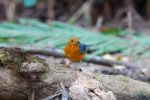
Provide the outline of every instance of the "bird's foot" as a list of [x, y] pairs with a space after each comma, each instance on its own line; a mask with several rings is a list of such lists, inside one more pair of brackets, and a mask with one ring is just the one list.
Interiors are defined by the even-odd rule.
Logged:
[[64, 64], [65, 69], [66, 68], [67, 68], [71, 67], [67, 64]]
[[67, 68], [71, 67], [70, 66], [71, 63], [72, 65], [72, 61], [68, 62], [67, 62], [63, 65]]

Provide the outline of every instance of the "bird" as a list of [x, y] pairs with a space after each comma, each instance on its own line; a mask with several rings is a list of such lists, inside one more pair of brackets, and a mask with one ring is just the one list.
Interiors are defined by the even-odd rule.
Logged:
[[69, 40], [66, 45], [64, 49], [65, 54], [68, 59], [70, 60], [69, 64], [66, 65], [68, 68], [70, 64], [74, 62], [79, 62], [84, 58], [87, 53], [88, 49], [93, 45], [89, 45], [81, 43], [80, 42], [77, 37], [73, 37], [70, 39]]

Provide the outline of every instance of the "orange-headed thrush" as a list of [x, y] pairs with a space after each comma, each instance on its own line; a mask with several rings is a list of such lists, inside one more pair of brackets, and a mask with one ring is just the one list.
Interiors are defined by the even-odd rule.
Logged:
[[[67, 57], [71, 62], [70, 63], [77, 61], [81, 61], [84, 57], [91, 45], [87, 45], [79, 42], [81, 41], [78, 40], [78, 38], [74, 37], [70, 39], [66, 45], [65, 50], [64, 48], [65, 54]], [[69, 66], [68, 64], [67, 66]]]

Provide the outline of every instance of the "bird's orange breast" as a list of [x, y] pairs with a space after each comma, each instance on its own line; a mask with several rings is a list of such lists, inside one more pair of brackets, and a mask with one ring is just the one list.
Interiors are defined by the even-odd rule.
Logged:
[[67, 44], [64, 50], [65, 52], [65, 54], [69, 60], [74, 61], [80, 61], [84, 58], [85, 54], [81, 54], [80, 51], [79, 47], [75, 45], [71, 45]]

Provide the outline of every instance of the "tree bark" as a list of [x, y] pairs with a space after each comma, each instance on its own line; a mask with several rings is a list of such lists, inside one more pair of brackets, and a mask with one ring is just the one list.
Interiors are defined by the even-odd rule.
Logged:
[[49, 20], [55, 19], [54, 18], [54, 2], [56, 1], [52, 0], [48, 0], [48, 16]]
[[3, 0], [3, 2], [5, 9], [6, 16], [8, 21], [14, 21], [15, 20], [15, 16], [16, 4], [16, 0]]

